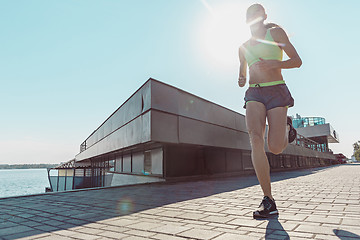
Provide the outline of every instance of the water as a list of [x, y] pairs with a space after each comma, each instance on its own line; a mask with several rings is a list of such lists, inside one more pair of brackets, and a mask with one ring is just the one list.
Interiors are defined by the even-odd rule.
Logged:
[[45, 187], [49, 187], [49, 184], [47, 174], [47, 169], [12, 169], [8, 170], [0, 170], [0, 198], [7, 197], [25, 195], [43, 193], [45, 193]]

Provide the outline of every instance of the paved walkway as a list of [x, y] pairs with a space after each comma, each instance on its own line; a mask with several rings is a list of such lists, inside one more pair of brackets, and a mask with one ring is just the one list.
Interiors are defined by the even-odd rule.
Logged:
[[99, 239], [120, 239], [133, 240], [150, 239], [165, 240], [198, 239], [224, 240], [255, 239], [360, 239], [360, 165], [343, 165], [316, 169], [272, 174], [274, 196], [276, 199], [280, 214], [277, 219], [263, 220], [252, 220], [252, 212], [261, 201], [261, 191], [254, 176], [165, 184], [143, 185], [74, 192], [57, 193], [26, 197], [0, 199], [0, 239]]

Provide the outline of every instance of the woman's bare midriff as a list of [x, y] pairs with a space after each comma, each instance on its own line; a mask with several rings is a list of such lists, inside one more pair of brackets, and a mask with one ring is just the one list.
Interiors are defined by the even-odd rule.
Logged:
[[249, 83], [252, 84], [262, 83], [276, 81], [283, 80], [283, 77], [281, 73], [281, 69], [274, 69], [266, 71], [262, 71], [258, 68], [257, 63], [255, 63], [249, 67]]

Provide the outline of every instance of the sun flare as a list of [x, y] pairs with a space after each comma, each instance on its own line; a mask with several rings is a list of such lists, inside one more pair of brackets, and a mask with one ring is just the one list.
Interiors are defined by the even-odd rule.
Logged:
[[245, 18], [246, 6], [240, 3], [221, 3], [217, 5], [209, 5], [206, 0], [201, 0], [205, 8], [209, 11], [201, 18], [200, 23], [196, 32], [197, 34], [198, 47], [205, 59], [218, 66], [232, 67], [236, 64], [238, 64], [238, 50], [241, 44], [250, 38], [250, 31], [248, 26], [245, 22]]

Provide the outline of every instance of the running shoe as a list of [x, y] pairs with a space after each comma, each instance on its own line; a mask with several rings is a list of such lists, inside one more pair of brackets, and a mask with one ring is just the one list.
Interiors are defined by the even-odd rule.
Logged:
[[271, 200], [268, 196], [264, 196], [264, 197], [258, 209], [259, 210], [254, 211], [253, 213], [253, 217], [256, 218], [267, 218], [276, 215], [278, 215], [278, 211], [276, 207], [275, 201]]
[[290, 127], [290, 129], [288, 135], [288, 142], [290, 143], [292, 142], [296, 139], [297, 133], [296, 129], [292, 126], [292, 119], [289, 117], [287, 117], [287, 123]]

